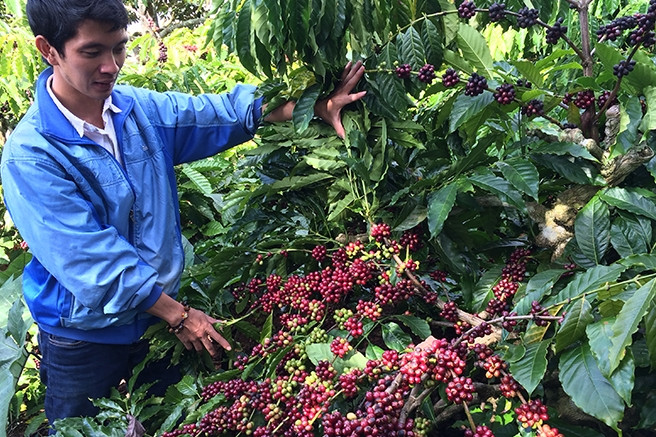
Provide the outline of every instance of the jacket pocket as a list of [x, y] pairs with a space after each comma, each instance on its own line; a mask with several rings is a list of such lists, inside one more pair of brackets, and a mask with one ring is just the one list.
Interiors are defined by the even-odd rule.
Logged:
[[116, 314], [106, 314], [81, 305], [73, 296], [72, 301], [71, 310], [68, 317], [62, 318], [61, 323], [63, 327], [85, 330], [90, 330], [106, 328], [110, 326], [118, 326], [134, 322], [137, 314], [137, 310], [129, 310]]

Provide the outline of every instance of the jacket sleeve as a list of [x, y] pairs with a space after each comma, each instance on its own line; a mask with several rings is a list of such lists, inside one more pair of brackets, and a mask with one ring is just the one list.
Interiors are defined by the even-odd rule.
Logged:
[[[6, 205], [22, 236], [28, 244], [34, 256], [61, 286], [71, 293], [79, 303], [92, 310], [108, 314], [116, 314], [129, 309], [146, 310], [161, 296], [162, 289], [156, 284], [157, 272], [141, 260], [135, 250], [114, 226], [103, 226], [88, 201], [80, 195], [73, 176], [54, 159], [40, 148], [14, 143], [20, 153], [3, 157], [1, 173]], [[49, 277], [41, 278], [32, 278], [44, 288], [53, 287], [46, 282], [53, 280]], [[30, 156], [21, 155], [20, 150], [29, 149]]]
[[262, 99], [255, 97], [256, 88], [250, 85], [238, 84], [232, 91], [221, 94], [206, 94], [195, 96], [176, 92], [156, 93], [138, 89], [133, 91], [147, 93], [144, 100], [142, 95], [138, 100], [147, 102], [145, 109], [152, 124], [158, 131], [173, 160], [174, 165], [205, 158], [252, 139], [260, 122]]

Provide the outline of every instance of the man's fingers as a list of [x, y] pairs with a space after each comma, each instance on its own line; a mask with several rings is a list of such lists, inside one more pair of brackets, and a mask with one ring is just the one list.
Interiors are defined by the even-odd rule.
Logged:
[[353, 62], [349, 61], [343, 70], [341, 74], [341, 78], [339, 79], [343, 82], [345, 80], [349, 73], [351, 69], [352, 63]]
[[207, 335], [213, 340], [213, 341], [217, 343], [226, 350], [231, 350], [231, 346], [230, 345], [218, 332], [214, 331], [213, 333]]

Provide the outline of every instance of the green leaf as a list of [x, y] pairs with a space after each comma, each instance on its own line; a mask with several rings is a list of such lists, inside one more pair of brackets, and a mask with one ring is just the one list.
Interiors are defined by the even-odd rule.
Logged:
[[585, 337], [587, 326], [594, 321], [594, 317], [592, 313], [592, 306], [585, 298], [581, 298], [574, 301], [565, 307], [565, 317], [556, 335], [555, 352], [558, 353], [581, 339]]
[[627, 405], [631, 405], [631, 398], [635, 383], [635, 373], [636, 367], [634, 358], [631, 349], [628, 349], [626, 354], [617, 369], [612, 374], [609, 379], [609, 381], [615, 390], [625, 402]]
[[383, 340], [386, 346], [391, 349], [395, 350], [399, 352], [403, 351], [412, 341], [411, 337], [403, 331], [399, 325], [394, 322], [389, 322], [381, 325], [382, 335]]
[[260, 337], [260, 343], [263, 343], [265, 339], [269, 338], [272, 336], [273, 328], [273, 312], [271, 312], [268, 316], [262, 328], [262, 331]]
[[[9, 369], [9, 365], [2, 365], [0, 368], [0, 422], [7, 424], [8, 422], [8, 416], [10, 405], [15, 393], [16, 380], [15, 378]], [[0, 427], [0, 437], [6, 437], [7, 427], [5, 426]]]
[[376, 360], [381, 358], [384, 352], [384, 349], [372, 343], [368, 343], [365, 353], [366, 358], [367, 358], [371, 360]]
[[457, 38], [458, 47], [463, 54], [463, 57], [482, 75], [489, 79], [493, 77], [493, 60], [488, 46], [484, 36], [473, 27], [464, 23], [460, 23]]
[[184, 395], [188, 397], [195, 397], [199, 395], [198, 386], [194, 377], [190, 375], [184, 375], [182, 379], [176, 385], [177, 390]]
[[594, 196], [578, 213], [575, 220], [574, 227], [576, 237], [576, 241], [582, 253], [588, 258], [596, 264], [600, 264], [609, 247], [610, 239], [610, 212], [607, 205], [600, 200], [598, 196]]
[[428, 228], [432, 238], [440, 233], [447, 218], [455, 203], [456, 197], [458, 190], [457, 186], [454, 182], [441, 188], [436, 192], [431, 195], [428, 201], [428, 211], [427, 215], [428, 223]]
[[332, 362], [334, 356], [330, 348], [330, 343], [313, 343], [306, 345], [305, 351], [307, 355], [309, 360], [315, 365], [320, 361], [327, 361]]
[[645, 332], [645, 336], [650, 362], [652, 368], [656, 368], [656, 304], [652, 304], [652, 305], [649, 311], [646, 315], [644, 320]]
[[337, 170], [344, 167], [345, 163], [339, 160], [340, 152], [333, 148], [328, 148], [324, 149], [318, 149], [311, 153], [303, 157], [305, 162], [312, 167], [318, 170], [327, 172]]
[[235, 38], [237, 51], [242, 65], [250, 72], [256, 75], [258, 74], [256, 66], [256, 62], [251, 50], [254, 45], [252, 44], [251, 25], [251, 4], [250, 0], [245, 0], [237, 18], [237, 30]]
[[506, 179], [517, 189], [537, 201], [538, 199], [539, 177], [537, 168], [529, 161], [522, 158], [514, 158], [506, 161], [497, 162], [497, 165]]
[[[626, 267], [619, 264], [615, 264], [610, 266], [599, 265], [580, 273], [577, 273], [572, 281], [560, 291], [555, 300], [558, 303], [564, 303], [571, 299], [574, 299], [587, 293], [592, 292], [607, 283], [615, 281], [626, 268]], [[594, 297], [588, 299], [592, 301]]]
[[562, 269], [551, 269], [536, 273], [530, 278], [527, 284], [522, 296], [515, 306], [513, 310], [519, 314], [524, 315], [529, 313], [533, 301], [541, 301], [544, 296], [550, 294], [555, 284], [565, 271]]
[[301, 96], [296, 103], [292, 115], [292, 119], [294, 127], [297, 132], [302, 132], [306, 130], [314, 115], [314, 107], [318, 98], [321, 88], [319, 84], [315, 84], [304, 90]]
[[369, 361], [362, 353], [356, 351], [348, 355], [344, 358], [336, 360], [336, 365], [335, 369], [340, 373], [344, 371], [344, 369], [353, 368], [364, 369]]
[[544, 77], [542, 73], [538, 67], [533, 62], [527, 61], [515, 61], [511, 63], [523, 77], [533, 84], [537, 85], [537, 88], [541, 88], [544, 81]]
[[[656, 129], [656, 113], [653, 111], [648, 111], [645, 115], [641, 126], [641, 130], [646, 131], [651, 131]], [[644, 88], [644, 93], [647, 105], [650, 109], [656, 107], [656, 87], [652, 86]]]
[[294, 190], [308, 186], [316, 183], [321, 182], [327, 179], [331, 179], [334, 177], [332, 175], [324, 173], [314, 173], [307, 176], [297, 176], [287, 177], [283, 179], [272, 184], [271, 188], [276, 191]]
[[602, 374], [610, 374], [610, 366], [609, 351], [612, 345], [610, 338], [612, 337], [612, 325], [615, 319], [614, 317], [612, 318], [604, 318], [594, 323], [589, 324], [586, 328], [586, 334], [589, 340], [590, 349], [596, 359], [597, 365]]
[[536, 342], [526, 346], [526, 351], [522, 358], [510, 363], [510, 369], [514, 378], [526, 389], [529, 395], [534, 391], [543, 378], [546, 371], [547, 364], [546, 354], [552, 339]]
[[399, 60], [403, 63], [407, 63], [411, 65], [413, 69], [417, 69], [425, 64], [425, 60], [426, 58], [423, 44], [421, 36], [414, 27], [410, 26], [405, 33], [399, 35], [397, 43]]
[[460, 126], [474, 117], [491, 104], [494, 100], [493, 93], [485, 92], [477, 96], [471, 97], [463, 94], [459, 94], [454, 103], [449, 116], [449, 132], [452, 133], [456, 131]]
[[443, 61], [443, 44], [440, 32], [435, 24], [431, 20], [427, 19], [423, 21], [422, 32], [422, 38], [424, 42], [426, 54], [426, 61], [436, 67], [441, 65]]
[[469, 177], [469, 180], [475, 185], [498, 196], [499, 198], [508, 202], [523, 211], [526, 209], [526, 205], [519, 192], [513, 188], [511, 184], [506, 180], [490, 174], [477, 174]]
[[483, 310], [493, 295], [492, 288], [501, 278], [503, 266], [498, 265], [494, 265], [483, 274], [472, 293], [472, 307], [475, 312], [478, 312]]
[[590, 165], [584, 165], [578, 160], [572, 161], [570, 157], [550, 155], [533, 155], [533, 159], [540, 165], [552, 170], [573, 183], [585, 185], [601, 185], [605, 182], [599, 175], [598, 171]]
[[610, 373], [616, 370], [625, 355], [626, 347], [630, 345], [632, 341], [632, 336], [638, 329], [638, 325], [647, 313], [656, 296], [656, 279], [653, 279], [638, 289], [625, 303], [617, 317], [612, 327], [611, 348], [609, 352], [610, 364]]
[[615, 187], [614, 187], [603, 190], [600, 194], [602, 200], [612, 206], [656, 220], [656, 203], [652, 200], [647, 198], [634, 189]]
[[607, 159], [611, 159], [619, 155], [625, 154], [637, 143], [638, 129], [643, 119], [642, 106], [638, 97], [633, 96], [620, 106], [621, 112], [621, 117], [620, 132], [617, 137], [615, 146], [612, 148], [612, 152]]
[[383, 91], [378, 96], [383, 104], [388, 106], [388, 110], [391, 110], [395, 113], [406, 111], [412, 104], [408, 98], [407, 93], [401, 81], [393, 74], [381, 73], [375, 75], [376, 84], [378, 89]]
[[531, 148], [530, 152], [533, 154], [545, 154], [561, 156], [569, 156], [581, 158], [588, 160], [597, 162], [598, 161], [589, 151], [579, 144], [564, 142], [556, 142], [552, 143], [548, 143], [535, 147]]
[[651, 221], [643, 217], [625, 214], [620, 214], [613, 222], [611, 226], [611, 235], [610, 240], [613, 247], [619, 254], [623, 258], [646, 253], [650, 244], [652, 233]]
[[204, 175], [187, 164], [182, 164], [182, 173], [187, 176], [190, 180], [198, 189], [202, 194], [208, 195], [213, 193], [212, 185], [208, 179]]
[[417, 336], [422, 339], [428, 338], [431, 334], [430, 326], [427, 321], [418, 317], [409, 315], [397, 315], [393, 317], [406, 326]]
[[627, 257], [618, 261], [618, 263], [623, 265], [629, 268], [636, 268], [640, 267], [644, 270], [656, 270], [656, 255], [651, 255], [643, 254], [641, 255], [636, 255]]
[[559, 376], [563, 389], [571, 398], [577, 406], [587, 413], [595, 417], [614, 429], [618, 430], [618, 423], [622, 420], [624, 413], [624, 404], [622, 399], [607, 379], [602, 375], [592, 354], [589, 345], [583, 344], [562, 354], [559, 364]]

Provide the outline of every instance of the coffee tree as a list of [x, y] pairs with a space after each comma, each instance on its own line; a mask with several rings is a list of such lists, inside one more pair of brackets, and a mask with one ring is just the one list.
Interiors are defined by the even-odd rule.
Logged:
[[[544, 1], [536, 8], [528, 2], [325, 0], [305, 1], [226, 1], [215, 4], [216, 18], [208, 38], [220, 53], [235, 52], [245, 69], [262, 79], [260, 90], [272, 107], [291, 98], [297, 101], [291, 124], [261, 126], [255, 146], [180, 169], [181, 205], [185, 236], [194, 248], [180, 297], [226, 321], [217, 325], [234, 347], [217, 361], [189, 356], [161, 325], [149, 333], [158, 354], [170, 350], [187, 375], [162, 398], [153, 399], [127, 381], [129, 394], [96, 401], [102, 412], [97, 418], [67, 419], [59, 425], [60, 434], [126, 435], [143, 425], [150, 435], [357, 436], [549, 436], [648, 435], [655, 425], [656, 308], [653, 145], [656, 69], [653, 58], [656, 6], [653, 1]], [[314, 102], [332, 90], [346, 61], [364, 61], [366, 98], [343, 114], [347, 137], [342, 141], [313, 115]], [[157, 84], [136, 74], [127, 78], [146, 86], [172, 87], [157, 71]]]
[[[653, 107], [656, 79], [653, 55], [656, 4], [578, 1], [541, 3], [539, 10], [523, 3], [339, 1], [290, 2], [246, 1], [219, 4], [213, 38], [219, 50], [234, 50], [245, 68], [264, 79], [260, 90], [272, 105], [292, 98], [297, 102], [291, 124], [261, 127], [257, 148], [247, 150], [232, 184], [220, 182], [215, 193], [197, 198], [204, 217], [194, 214], [196, 260], [183, 289], [187, 301], [228, 319], [219, 327], [235, 346], [214, 371], [200, 370], [201, 378], [188, 377], [163, 400], [177, 405], [161, 424], [162, 435], [348, 436], [395, 435], [637, 435], [654, 426], [653, 368], [656, 358], [653, 222], [656, 217], [653, 189]], [[330, 92], [346, 59], [365, 61], [367, 98], [343, 115], [347, 136], [342, 142], [312, 116], [315, 101]]]

